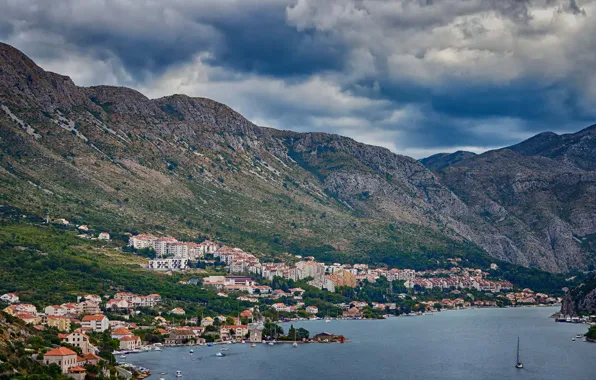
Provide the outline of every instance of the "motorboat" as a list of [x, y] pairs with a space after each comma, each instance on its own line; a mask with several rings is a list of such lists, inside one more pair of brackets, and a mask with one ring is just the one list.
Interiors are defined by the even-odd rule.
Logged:
[[220, 351], [216, 353], [215, 356], [219, 357], [223, 357], [226, 355], [222, 352]]
[[175, 376], [178, 377], [182, 377], [182, 373], [179, 369], [178, 371], [177, 369], [176, 374]]
[[189, 351], [190, 354], [194, 353], [194, 351], [195, 350], [191, 349]]
[[256, 343], [252, 343], [251, 346], [252, 348], [256, 347]]

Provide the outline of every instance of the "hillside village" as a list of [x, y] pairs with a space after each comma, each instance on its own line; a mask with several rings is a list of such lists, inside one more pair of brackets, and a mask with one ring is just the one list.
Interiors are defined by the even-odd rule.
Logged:
[[[290, 256], [283, 262], [266, 262], [239, 248], [233, 248], [210, 241], [198, 243], [179, 241], [172, 237], [157, 237], [148, 233], [129, 237], [128, 246], [122, 250], [137, 254], [149, 252], [152, 258], [146, 259], [145, 270], [167, 274], [199, 274], [201, 265], [216, 265], [216, 272], [206, 272], [205, 276], [189, 277], [180, 281], [179, 286], [199, 286], [213, 291], [217, 297], [235, 302], [237, 311], [227, 315], [217, 314], [207, 306], [200, 315], [188, 309], [190, 304], [163, 297], [159, 294], [138, 294], [128, 291], [120, 291], [109, 294], [82, 294], [70, 302], [44, 305], [22, 302], [17, 292], [0, 295], [0, 302], [7, 304], [2, 312], [40, 331], [56, 332], [57, 345], [50, 349], [41, 349], [35, 359], [45, 365], [58, 364], [62, 375], [81, 380], [101, 362], [114, 363], [114, 354], [139, 352], [161, 346], [234, 342], [256, 343], [273, 337], [265, 335], [267, 323], [300, 319], [356, 319], [379, 318], [396, 315], [422, 315], [428, 312], [462, 308], [554, 304], [561, 299], [527, 289], [517, 290], [510, 282], [490, 278], [490, 272], [497, 269], [496, 263], [485, 269], [460, 267], [456, 258], [452, 260], [453, 266], [448, 269], [424, 270], [372, 267], [366, 264], [320, 263], [313, 257]], [[380, 298], [366, 296], [366, 289], [376, 286], [387, 287], [385, 295]], [[78, 226], [79, 238], [89, 238], [87, 227]], [[340, 302], [329, 302], [326, 294], [334, 294]], [[101, 233], [101, 240], [110, 241], [109, 233]], [[303, 341], [310, 341], [306, 335]]]

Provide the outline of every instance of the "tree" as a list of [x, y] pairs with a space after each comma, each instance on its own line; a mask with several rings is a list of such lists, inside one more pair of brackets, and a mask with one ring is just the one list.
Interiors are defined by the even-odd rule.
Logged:
[[274, 323], [268, 322], [267, 322], [263, 331], [263, 336], [273, 337], [285, 335], [282, 327]]
[[301, 327], [297, 329], [297, 339], [301, 340], [304, 339], [308, 339], [309, 337], [309, 331]]
[[586, 335], [586, 338], [592, 341], [596, 341], [596, 326], [591, 326], [588, 331]]

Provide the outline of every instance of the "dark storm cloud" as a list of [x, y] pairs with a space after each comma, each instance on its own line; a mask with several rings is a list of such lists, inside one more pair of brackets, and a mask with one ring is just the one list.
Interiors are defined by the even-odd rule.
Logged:
[[596, 75], [592, 69], [596, 64], [596, 25], [591, 18], [596, 11], [595, 0], [402, 0], [398, 1], [370, 0], [243, 0], [173, 0], [166, 3], [147, 0], [36, 0], [0, 0], [0, 39], [23, 50], [45, 68], [72, 76], [80, 85], [106, 83], [132, 86], [156, 97], [178, 92], [210, 97], [225, 102], [261, 125], [305, 131], [314, 130], [341, 133], [365, 142], [386, 146], [394, 151], [419, 156], [440, 151], [467, 148], [477, 151], [513, 143], [547, 129], [561, 132], [591, 124], [596, 115]]

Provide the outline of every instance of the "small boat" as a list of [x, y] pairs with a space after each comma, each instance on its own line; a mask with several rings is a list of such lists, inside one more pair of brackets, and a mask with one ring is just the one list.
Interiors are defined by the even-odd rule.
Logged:
[[155, 351], [162, 351], [160, 347], [156, 346], [152, 349]]
[[212, 347], [214, 345], [211, 343], [207, 343], [207, 345], [208, 347]]
[[267, 343], [269, 344], [267, 345], [273, 346], [274, 344], [274, 342], [272, 341]]
[[195, 350], [191, 349], [189, 351], [190, 354], [194, 353], [194, 351]]
[[573, 336], [572, 341], [576, 341], [576, 338], [574, 337]]
[[583, 335], [582, 334], [578, 334], [577, 333], [576, 338], [583, 338]]
[[165, 378], [164, 377], [160, 377], [159, 380], [165, 380]]
[[217, 352], [215, 355], [215, 356], [220, 357], [222, 357], [226, 355], [220, 351], [221, 352]]
[[256, 347], [256, 343], [252, 343], [251, 346], [252, 348]]
[[227, 351], [230, 349], [223, 347], [219, 350], [222, 351]]
[[123, 359], [127, 358], [126, 355], [122, 354], [124, 355], [120, 355], [120, 358]]
[[297, 348], [298, 346], [298, 345], [295, 341], [292, 346], [294, 347], [292, 348]]
[[517, 349], [517, 358], [515, 368], [520, 369], [524, 368], [523, 367], [523, 363], [520, 360], [520, 354], [519, 356], [520, 349], [520, 345], [519, 338], [518, 336]]
[[176, 370], [176, 377], [182, 377], [182, 373], [179, 369], [177, 372]]

